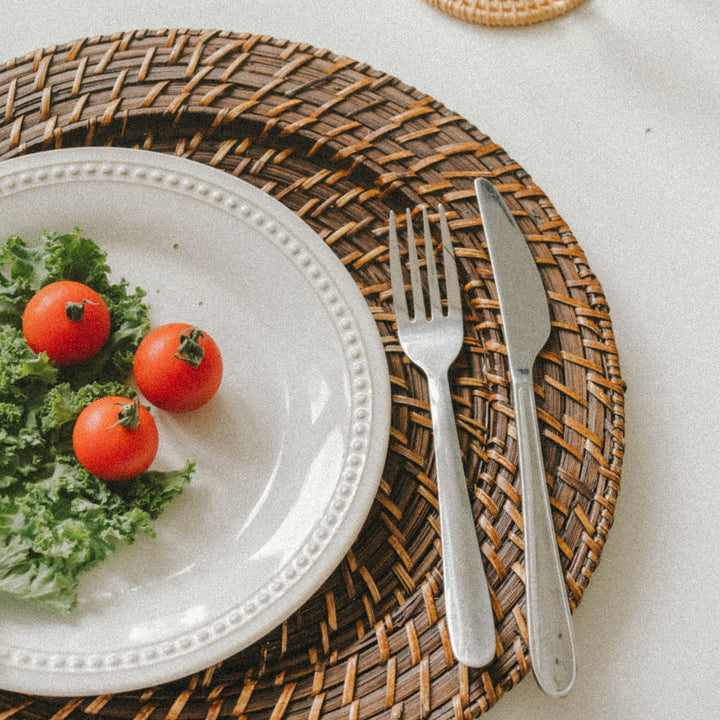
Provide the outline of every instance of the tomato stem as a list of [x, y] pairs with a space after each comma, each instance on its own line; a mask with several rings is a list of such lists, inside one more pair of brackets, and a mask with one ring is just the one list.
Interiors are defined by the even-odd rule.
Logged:
[[65, 308], [66, 315], [69, 320], [76, 322], [82, 320], [85, 310], [85, 304], [88, 303], [92, 305], [97, 305], [97, 303], [84, 298], [81, 302], [67, 302]]
[[188, 363], [193, 367], [197, 368], [203, 360], [205, 353], [205, 348], [199, 343], [200, 339], [204, 339], [204, 335], [200, 329], [196, 327], [192, 327], [180, 333], [180, 344], [174, 356], [175, 358]]
[[115, 403], [120, 406], [117, 422], [107, 428], [108, 430], [118, 426], [125, 427], [132, 430], [136, 430], [139, 427], [140, 417], [139, 411], [140, 407], [139, 399], [134, 399], [136, 400], [126, 403]]

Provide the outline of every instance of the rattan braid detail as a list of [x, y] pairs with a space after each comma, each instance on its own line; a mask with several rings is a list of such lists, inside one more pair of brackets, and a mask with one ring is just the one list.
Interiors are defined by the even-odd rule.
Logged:
[[[553, 333], [537, 367], [536, 388], [555, 522], [572, 606], [576, 608], [598, 563], [613, 520], [620, 482], [624, 441], [624, 390], [607, 302], [578, 242], [548, 199], [519, 164], [469, 122], [400, 80], [329, 51], [270, 37], [214, 31], [159, 30], [86, 38], [10, 61], [0, 71], [0, 158], [60, 147], [112, 144], [181, 155], [214, 166], [256, 185], [292, 209], [322, 236], [356, 279], [375, 317], [389, 363], [393, 400], [390, 448], [377, 499], [355, 545], [317, 594], [266, 638], [202, 674], [136, 692], [70, 701], [0, 693], [0, 718], [137, 718], [245, 718], [249, 720], [468, 718], [486, 711], [529, 672], [524, 619], [523, 544], [514, 424], [501, 320], [471, 183], [478, 176], [490, 177], [501, 190], [528, 237], [543, 274], [552, 310]], [[489, 668], [474, 671], [453, 661], [445, 626], [430, 417], [424, 377], [403, 356], [394, 331], [386, 242], [388, 212], [425, 202], [435, 223], [439, 201], [448, 209], [464, 289], [466, 343], [451, 378], [459, 431], [482, 550], [487, 562], [496, 617], [498, 658]]]
[[519, 26], [533, 24], [555, 18], [566, 13], [581, 4], [584, 0], [426, 0], [432, 5], [444, 12], [460, 19], [471, 22], [491, 26]]

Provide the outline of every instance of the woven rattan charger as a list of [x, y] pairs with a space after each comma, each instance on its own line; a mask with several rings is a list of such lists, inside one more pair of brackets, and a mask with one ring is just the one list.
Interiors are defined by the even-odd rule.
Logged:
[[[432, 98], [364, 64], [303, 44], [245, 34], [165, 30], [84, 39], [9, 62], [0, 72], [0, 159], [60, 147], [109, 144], [177, 154], [225, 170], [259, 187], [299, 214], [336, 252], [361, 289], [375, 317], [389, 363], [393, 400], [390, 448], [377, 499], [355, 545], [318, 593], [267, 637], [220, 664], [181, 681], [121, 694], [65, 700], [0, 692], [0, 718], [137, 718], [244, 718], [261, 719], [466, 718], [486, 711], [530, 671], [524, 619], [523, 542], [514, 422], [499, 310], [472, 185], [477, 176], [492, 178], [519, 220], [542, 272], [552, 311], [553, 333], [539, 361], [536, 387], [547, 474], [571, 607], [578, 605], [598, 562], [613, 519], [622, 465], [624, 389], [604, 293], [570, 230], [526, 172], [484, 134]], [[466, 341], [452, 378], [458, 429], [496, 616], [497, 659], [481, 671], [458, 665], [452, 656], [445, 624], [431, 430], [425, 380], [403, 355], [394, 331], [386, 244], [388, 212], [423, 203], [434, 210], [441, 201], [448, 210], [464, 289]]]

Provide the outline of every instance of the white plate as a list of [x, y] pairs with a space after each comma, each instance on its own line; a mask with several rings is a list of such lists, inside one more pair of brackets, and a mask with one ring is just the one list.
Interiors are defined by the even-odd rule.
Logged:
[[227, 174], [192, 161], [138, 150], [87, 148], [44, 152], [0, 163], [0, 239], [15, 234], [33, 242], [43, 230], [69, 232], [75, 225], [107, 251], [113, 274], [147, 290], [152, 324], [178, 320], [199, 325], [215, 338], [224, 353], [225, 375], [219, 394], [207, 407], [183, 417], [154, 412], [162, 434], [157, 466], [179, 467], [189, 458], [198, 464], [193, 481], [156, 522], [157, 538], [142, 537], [132, 546], [123, 546], [101, 566], [82, 576], [78, 608], [64, 618], [5, 597], [0, 606], [0, 688], [36, 694], [70, 695], [118, 692], [176, 679], [224, 659], [269, 632], [311, 596], [342, 559], [359, 532], [376, 493], [387, 450], [390, 409], [389, 373], [377, 327], [362, 295], [336, 256], [302, 220], [265, 193]]

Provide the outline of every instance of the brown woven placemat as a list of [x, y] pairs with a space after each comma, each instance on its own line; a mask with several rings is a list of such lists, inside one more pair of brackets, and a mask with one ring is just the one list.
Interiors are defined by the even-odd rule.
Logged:
[[460, 19], [480, 24], [492, 26], [516, 26], [533, 24], [554, 18], [566, 13], [583, 2], [585, 0], [426, 0], [432, 5], [444, 12]]
[[[523, 539], [513, 414], [499, 310], [472, 185], [477, 175], [491, 178], [504, 195], [525, 232], [547, 286], [554, 330], [538, 364], [537, 391], [545, 460], [558, 537], [571, 605], [577, 607], [597, 564], [613, 520], [623, 454], [623, 385], [606, 301], [576, 239], [546, 197], [520, 165], [471, 124], [429, 96], [359, 62], [304, 44], [246, 34], [162, 29], [83, 39], [12, 60], [0, 72], [0, 159], [51, 148], [113, 144], [181, 155], [222, 169], [256, 185], [295, 211], [325, 239], [357, 281], [374, 315], [386, 349], [393, 394], [391, 447], [375, 504], [355, 545], [319, 592], [266, 638], [207, 671], [172, 683], [127, 693], [69, 700], [0, 693], [0, 719], [119, 718], [125, 720], [240, 717], [255, 720], [401, 718], [468, 718], [489, 708], [529, 672], [524, 613]], [[441, 201], [449, 211], [464, 289], [466, 341], [452, 378], [458, 428], [497, 620], [497, 660], [485, 670], [469, 669], [454, 662], [445, 625], [431, 429], [424, 378], [404, 357], [394, 332], [386, 246], [388, 212], [425, 202], [433, 211]]]

